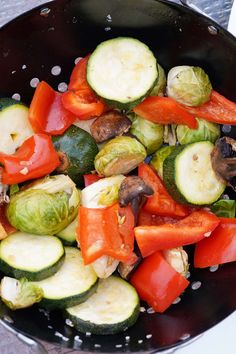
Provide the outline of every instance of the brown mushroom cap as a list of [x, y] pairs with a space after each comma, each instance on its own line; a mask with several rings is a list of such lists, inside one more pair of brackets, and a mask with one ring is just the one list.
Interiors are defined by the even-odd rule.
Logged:
[[144, 181], [141, 177], [135, 176], [127, 176], [122, 182], [120, 186], [119, 193], [119, 203], [121, 207], [124, 207], [138, 198], [138, 199], [143, 196], [148, 196], [153, 194], [154, 192], [152, 188], [144, 182]]
[[112, 110], [102, 115], [95, 120], [92, 124], [90, 128], [91, 134], [98, 144], [114, 137], [119, 136], [128, 131], [132, 123], [131, 122], [126, 115], [125, 115], [118, 111], [114, 110]]
[[225, 137], [218, 139], [212, 152], [211, 157], [212, 166], [215, 172], [220, 179], [225, 183], [226, 183], [236, 191], [236, 140], [228, 137]]

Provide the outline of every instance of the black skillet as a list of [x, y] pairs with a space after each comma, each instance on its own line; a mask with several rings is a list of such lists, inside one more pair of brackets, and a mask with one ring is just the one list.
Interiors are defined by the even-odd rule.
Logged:
[[[121, 36], [129, 36], [137, 38], [149, 45], [166, 71], [174, 66], [184, 64], [199, 65], [208, 73], [215, 89], [230, 99], [236, 101], [236, 41], [233, 36], [210, 20], [181, 6], [164, 1], [140, 0], [57, 0], [27, 13], [2, 28], [0, 32], [0, 95], [5, 96], [20, 95], [22, 100], [29, 103], [33, 95], [35, 78], [43, 79], [57, 89], [58, 85], [67, 82], [76, 58], [85, 55], [93, 50], [98, 43], [112, 37]], [[46, 313], [36, 306], [29, 309], [12, 312], [1, 304], [0, 315], [3, 321], [18, 332], [49, 342], [59, 343], [63, 346], [74, 348], [82, 352], [135, 352], [150, 353], [181, 345], [186, 341], [192, 339], [219, 322], [235, 310], [236, 306], [236, 264], [231, 263], [220, 267], [217, 271], [191, 269], [190, 285], [181, 298], [181, 302], [172, 305], [164, 314], [153, 314], [145, 303], [138, 321], [132, 328], [123, 333], [112, 336], [87, 336], [77, 332], [66, 323], [60, 312]], [[55, 77], [50, 70], [57, 65], [61, 67], [61, 73]], [[232, 128], [229, 135], [236, 137], [236, 129]], [[199, 290], [192, 289], [200, 285]], [[63, 84], [59, 88], [65, 88]]]

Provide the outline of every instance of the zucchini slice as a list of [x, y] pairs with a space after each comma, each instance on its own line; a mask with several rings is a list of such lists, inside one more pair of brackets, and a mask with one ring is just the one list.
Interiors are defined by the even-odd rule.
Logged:
[[78, 218], [76, 217], [70, 224], [56, 235], [57, 236], [60, 238], [65, 246], [72, 246], [76, 245], [76, 230], [78, 222]]
[[41, 305], [49, 309], [64, 308], [77, 305], [86, 300], [95, 292], [98, 282], [96, 274], [90, 265], [85, 266], [80, 252], [77, 248], [71, 247], [65, 247], [65, 251], [66, 255], [64, 263], [57, 273], [52, 276], [51, 277], [36, 283], [43, 291], [44, 295], [42, 300]]
[[76, 329], [83, 333], [90, 332], [93, 334], [99, 334], [103, 335], [110, 334], [114, 334], [120, 332], [133, 325], [136, 321], [139, 315], [140, 304], [138, 295], [134, 287], [124, 280], [115, 276], [110, 276], [109, 278], [100, 280], [96, 292], [85, 302], [79, 305], [72, 307], [66, 309], [66, 316], [70, 318]]
[[0, 270], [7, 275], [19, 279], [24, 277], [30, 280], [35, 281], [44, 279], [55, 274], [64, 262], [65, 254], [64, 248], [61, 241], [57, 238], [53, 236], [42, 236], [20, 232], [16, 232], [0, 242]]
[[184, 204], [201, 205], [206, 205], [214, 203], [220, 196], [223, 192], [226, 186], [217, 177], [212, 167], [211, 160], [211, 153], [214, 147], [212, 143], [208, 141], [203, 141], [178, 147], [164, 160], [163, 167], [163, 177], [164, 183], [168, 191], [176, 201]]
[[67, 175], [77, 184], [81, 184], [83, 180], [83, 174], [91, 172], [94, 168], [94, 158], [98, 152], [98, 148], [96, 143], [92, 136], [86, 131], [74, 125], [73, 125], [65, 131], [63, 135], [53, 137], [53, 143], [55, 148], [58, 152], [59, 156], [61, 160], [61, 165], [57, 169], [57, 173], [62, 173]]
[[143, 98], [147, 96], [154, 86], [158, 78], [157, 62], [152, 52], [148, 46], [136, 39], [127, 37], [120, 37], [108, 40], [99, 44], [90, 57], [87, 66], [87, 80], [92, 89], [101, 97], [108, 101], [108, 104], [123, 109], [130, 109], [139, 103]]
[[0, 98], [0, 151], [7, 154], [11, 154], [15, 153], [16, 149], [28, 138], [34, 134], [28, 119], [28, 108], [22, 103], [16, 100], [8, 98]]

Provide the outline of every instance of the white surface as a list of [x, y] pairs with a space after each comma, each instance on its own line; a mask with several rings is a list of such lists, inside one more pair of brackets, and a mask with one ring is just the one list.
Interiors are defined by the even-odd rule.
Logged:
[[236, 36], [236, 1], [234, 1], [232, 8], [230, 17], [228, 26], [228, 30], [235, 36]]
[[[188, 346], [186, 342], [186, 347], [176, 351], [176, 353], [181, 354], [232, 354], [236, 353], [235, 337], [236, 333], [236, 311], [234, 313], [217, 325], [208, 331], [203, 335], [195, 341]], [[236, 38], [236, 1], [234, 1], [229, 21], [228, 29]]]
[[176, 354], [234, 354], [236, 351], [235, 341], [236, 327], [236, 311], [234, 313], [214, 327], [206, 332], [206, 333], [188, 346], [186, 342], [186, 347], [179, 350], [176, 350]]

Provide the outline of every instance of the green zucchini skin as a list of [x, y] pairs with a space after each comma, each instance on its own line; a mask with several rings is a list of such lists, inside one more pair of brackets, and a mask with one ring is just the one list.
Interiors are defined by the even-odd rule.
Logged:
[[[163, 179], [165, 187], [171, 196], [179, 203], [192, 206], [200, 205], [201, 206], [206, 206], [211, 204], [218, 200], [225, 188], [224, 184], [218, 180], [211, 165], [211, 159], [210, 155], [214, 145], [209, 141], [202, 141], [176, 147], [176, 149], [164, 160], [163, 167]], [[179, 176], [180, 171], [184, 171], [185, 175], [180, 181]], [[195, 184], [191, 186], [189, 182], [195, 180]], [[181, 163], [185, 168], [180, 169]], [[182, 164], [184, 160], [186, 164]], [[206, 176], [206, 171], [208, 172]]]
[[76, 238], [76, 229], [78, 221], [76, 217], [65, 229], [64, 229], [61, 231], [56, 235], [62, 242], [64, 246], [76, 246], [77, 243]]
[[[68, 308], [65, 311], [65, 316], [71, 320], [77, 330], [83, 333], [89, 332], [93, 334], [102, 335], [115, 334], [121, 332], [130, 327], [137, 321], [140, 311], [140, 305], [139, 298], [135, 289], [126, 281], [116, 276], [113, 275], [108, 278], [100, 280], [98, 287], [94, 295], [82, 304], [74, 307]], [[115, 322], [110, 323], [109, 317]], [[93, 313], [95, 313], [95, 320], [93, 320]], [[114, 310], [112, 306], [114, 302]], [[89, 319], [85, 319], [86, 316]]]
[[98, 284], [98, 278], [95, 283], [86, 291], [79, 295], [69, 296], [65, 298], [59, 299], [55, 299], [43, 298], [40, 303], [40, 306], [44, 307], [49, 310], [62, 309], [64, 309], [68, 307], [75, 306], [85, 301], [96, 291]]
[[94, 324], [89, 321], [85, 321], [75, 316], [73, 316], [66, 311], [65, 312], [65, 317], [70, 319], [78, 331], [84, 333], [89, 332], [93, 334], [100, 335], [110, 335], [119, 333], [130, 327], [134, 325], [139, 317], [140, 307], [141, 306], [137, 305], [134, 310], [132, 316], [128, 319], [124, 321], [119, 323], [109, 324], [110, 325], [102, 324], [98, 325]]
[[0, 270], [6, 275], [13, 277], [17, 279], [24, 278], [31, 281], [39, 281], [47, 278], [55, 274], [60, 268], [63, 264], [65, 259], [65, 252], [64, 252], [58, 261], [53, 265], [36, 272], [32, 272], [12, 267], [10, 265], [0, 258]]
[[16, 232], [1, 241], [0, 246], [0, 270], [7, 275], [17, 279], [24, 278], [31, 281], [41, 280], [49, 277], [56, 273], [63, 264], [65, 257], [65, 250], [61, 241], [57, 237], [45, 235], [41, 236], [22, 232]]
[[[140, 103], [143, 99], [149, 95], [156, 84], [159, 76], [159, 71], [157, 62], [151, 50], [148, 46], [137, 39], [129, 37], [118, 37], [116, 38], [110, 39], [99, 44], [95, 49], [88, 60], [87, 69], [87, 81], [91, 88], [96, 92], [98, 96], [102, 97], [109, 106], [123, 110], [129, 110]], [[109, 77], [109, 71], [112, 70], [112, 73], [117, 75], [112, 80], [119, 80], [119, 68], [117, 74], [116, 69], [116, 61], [112, 64], [114, 64], [112, 68], [109, 67], [110, 55], [113, 56], [113, 59], [117, 59], [123, 65], [125, 69], [129, 68], [129, 74], [135, 71], [137, 72], [140, 70], [138, 66], [132, 68], [132, 62], [127, 58], [130, 56], [134, 57], [139, 56], [139, 64], [143, 64], [142, 70], [146, 73], [145, 77], [149, 77], [150, 73], [147, 72], [147, 68], [152, 69], [152, 77], [149, 78], [149, 83], [141, 82], [140, 81], [136, 82], [134, 78], [131, 79], [132, 75], [128, 75], [129, 79], [129, 86], [144, 88], [144, 89], [130, 97], [128, 91], [123, 97], [117, 96], [117, 91], [113, 89], [113, 95], [105, 93], [99, 84], [98, 86], [99, 80], [95, 75], [105, 67]], [[111, 80], [107, 79], [106, 83], [107, 87], [111, 86], [110, 92], [112, 91]], [[100, 61], [101, 56], [103, 62], [99, 69], [97, 65]], [[119, 46], [123, 48], [123, 52], [119, 50]], [[126, 76], [123, 81], [123, 83], [127, 81]], [[107, 57], [107, 53], [109, 53], [109, 60]], [[123, 55], [126, 51], [127, 56]]]
[[18, 148], [22, 145], [24, 141], [34, 134], [34, 132], [31, 126], [28, 118], [28, 114], [29, 110], [27, 106], [20, 101], [9, 98], [0, 98], [0, 129], [1, 133], [0, 146], [0, 151], [9, 155], [14, 154]]
[[0, 112], [9, 107], [15, 105], [20, 105], [26, 107], [24, 108], [28, 108], [25, 104], [20, 101], [10, 98], [0, 98]]
[[163, 165], [163, 181], [165, 186], [168, 191], [168, 192], [173, 198], [175, 200], [182, 204], [189, 204], [189, 203], [183, 195], [178, 192], [178, 189], [175, 182], [176, 170], [175, 160], [178, 155], [185, 149], [185, 145], [181, 145], [183, 146], [177, 146], [173, 152], [164, 160]]
[[63, 135], [53, 137], [53, 143], [56, 150], [57, 150], [62, 161], [62, 165], [56, 170], [59, 172], [67, 175], [77, 184], [81, 184], [83, 179], [82, 175], [91, 172], [94, 168], [94, 159], [99, 150], [95, 141], [91, 135], [87, 132], [80, 128], [74, 125], [70, 126]]
[[42, 289], [44, 294], [39, 306], [45, 307], [50, 310], [59, 309], [75, 306], [85, 301], [96, 291], [98, 284], [98, 278], [91, 265], [85, 266], [83, 260], [81, 253], [76, 247], [65, 247], [65, 254], [66, 254], [64, 263], [56, 274], [40, 282], [34, 283]]

